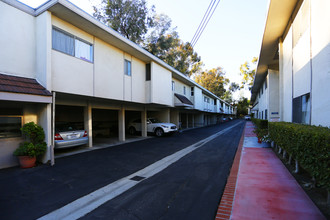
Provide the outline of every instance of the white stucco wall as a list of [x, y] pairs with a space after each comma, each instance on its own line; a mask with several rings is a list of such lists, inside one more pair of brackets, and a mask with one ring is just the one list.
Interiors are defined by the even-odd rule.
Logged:
[[75, 94], [82, 95], [93, 96], [93, 64], [76, 58], [54, 50], [52, 52], [52, 82], [53, 82], [52, 86], [54, 91]]
[[279, 113], [280, 113], [279, 102], [280, 101], [279, 94], [279, 72], [275, 70], [268, 70], [268, 89], [267, 91], [269, 99], [268, 100], [268, 109], [269, 107], [268, 114], [268, 120], [273, 121], [278, 121], [280, 116]]
[[51, 12], [46, 11], [40, 15], [36, 19], [36, 77], [39, 83], [43, 86], [50, 91], [52, 91], [51, 70], [51, 57], [52, 39]]
[[96, 38], [94, 48], [94, 54], [95, 76], [94, 78], [95, 82], [95, 86], [94, 90], [95, 92], [95, 96], [105, 98], [119, 100], [123, 100], [123, 90], [124, 86], [123, 82], [124, 78], [124, 63], [123, 52], [116, 48]]
[[132, 97], [131, 101], [141, 103], [146, 103], [146, 88], [145, 84], [146, 80], [146, 64], [138, 59], [134, 57], [132, 59]]
[[[176, 93], [186, 96], [190, 101], [191, 93], [191, 86], [188, 85], [176, 79], [172, 78], [172, 81], [176, 82], [175, 83], [175, 93]], [[186, 89], [186, 94], [184, 94], [184, 86]]]
[[[203, 111], [209, 112], [213, 112], [214, 110], [214, 98], [212, 98], [209, 96], [205, 94], [203, 94], [203, 99], [202, 97], [203, 104], [204, 108], [203, 106]], [[204, 97], [205, 97], [209, 99], [209, 104], [207, 101], [206, 103]], [[227, 108], [228, 110], [229, 113], [229, 108]]]
[[311, 8], [312, 46], [312, 83], [311, 104], [312, 108], [311, 115], [311, 123], [315, 125], [330, 126], [330, 118], [329, 114], [330, 110], [330, 98], [329, 94], [330, 76], [330, 30], [329, 26], [330, 16], [330, 1], [326, 0], [313, 0], [311, 3]]
[[[173, 90], [174, 93], [172, 94], [176, 93], [184, 96], [188, 99], [193, 103], [195, 102], [194, 97], [195, 96], [191, 96], [191, 86], [184, 83], [176, 79], [172, 78], [172, 82], [173, 80], [175, 84], [174, 92]], [[184, 94], [184, 93], [184, 88], [185, 86], [186, 94]], [[177, 100], [174, 97], [173, 101]], [[179, 100], [178, 102], [180, 102]]]
[[35, 58], [36, 48], [35, 21], [34, 17], [22, 11], [8, 5], [0, 0], [0, 28], [1, 32], [0, 37], [0, 43], [1, 47], [0, 52], [0, 71], [4, 73], [20, 76], [24, 77], [35, 78], [36, 74], [36, 62]]
[[[263, 81], [262, 88], [262, 93], [260, 88], [260, 91], [259, 89], [260, 94], [260, 98], [258, 93], [259, 101], [259, 105], [258, 103], [259, 109], [259, 118], [262, 119], [266, 119], [265, 114], [265, 112], [266, 108], [268, 112], [269, 112], [268, 107], [268, 103], [269, 99], [268, 94], [268, 86], [266, 90], [265, 89], [265, 81]], [[268, 76], [269, 78], [268, 74], [265, 80], [268, 80]], [[269, 117], [269, 113], [268, 114]]]
[[[300, 36], [299, 40], [294, 47], [292, 52], [293, 56], [293, 97], [294, 98], [298, 97], [310, 92], [311, 78], [310, 54], [310, 34], [309, 27], [308, 27], [301, 37]], [[301, 25], [300, 23], [296, 24], [294, 23], [297, 21], [294, 21], [293, 25]], [[300, 10], [297, 16], [301, 13], [303, 12]], [[293, 31], [293, 34], [301, 34], [299, 33], [294, 33]]]
[[159, 64], [152, 62], [151, 65], [151, 102], [154, 103], [172, 106], [172, 95], [171, 97], [172, 92], [171, 88], [172, 76], [171, 72], [159, 65]]
[[281, 119], [282, 121], [291, 122], [292, 120], [292, 29], [291, 27], [286, 37], [283, 42], [283, 62], [282, 60], [283, 67], [283, 71], [280, 72], [280, 75], [282, 87], [282, 91], [280, 91], [282, 94], [283, 99], [281, 101], [282, 106]]
[[[51, 65], [52, 69], [52, 86], [54, 91], [76, 94], [81, 95], [93, 96], [94, 73], [93, 68], [93, 63], [82, 60], [77, 58], [55, 50], [52, 50], [51, 57], [52, 55], [52, 61]], [[86, 41], [93, 44], [93, 36], [84, 32], [68, 23], [61, 20], [54, 16], [52, 16], [52, 24], [57, 27]]]
[[196, 87], [194, 89], [194, 108], [202, 111], [204, 107], [204, 101], [202, 91], [200, 88]]

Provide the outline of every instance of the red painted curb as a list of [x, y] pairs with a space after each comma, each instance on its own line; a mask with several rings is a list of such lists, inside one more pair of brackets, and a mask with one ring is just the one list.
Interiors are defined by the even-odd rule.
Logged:
[[219, 205], [215, 219], [215, 220], [224, 219], [230, 219], [231, 213], [232, 213], [233, 203], [235, 198], [235, 194], [237, 179], [241, 155], [243, 144], [245, 132], [246, 124], [245, 124], [239, 144], [237, 149], [233, 163], [231, 169], [229, 177], [228, 177], [224, 192]]

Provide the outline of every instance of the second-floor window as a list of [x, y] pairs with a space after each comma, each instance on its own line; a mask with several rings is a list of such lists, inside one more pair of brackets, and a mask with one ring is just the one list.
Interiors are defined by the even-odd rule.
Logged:
[[185, 96], [186, 94], [186, 88], [187, 87], [183, 86], [183, 92]]
[[150, 64], [146, 64], [146, 81], [150, 81], [151, 79], [151, 65]]
[[125, 59], [124, 67], [124, 71], [125, 75], [131, 76], [131, 61], [129, 61]]
[[194, 96], [194, 87], [191, 87], [191, 96]]
[[175, 91], [175, 83], [176, 82], [172, 81], [172, 91]]
[[85, 41], [63, 31], [57, 28], [53, 27], [52, 32], [52, 47], [53, 49], [64, 53], [78, 58], [86, 61], [93, 62], [93, 45], [86, 42]]

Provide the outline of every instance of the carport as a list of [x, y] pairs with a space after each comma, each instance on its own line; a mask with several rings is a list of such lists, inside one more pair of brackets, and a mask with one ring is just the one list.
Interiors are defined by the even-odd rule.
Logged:
[[79, 129], [84, 130], [84, 107], [80, 106], [72, 106], [60, 105], [56, 105], [55, 108], [55, 113], [56, 111], [55, 118], [55, 126], [60, 123], [69, 123], [73, 124]]
[[[84, 106], [73, 106], [56, 104], [55, 107], [55, 134], [58, 126], [59, 127], [64, 124], [70, 124], [77, 128], [79, 130], [87, 130], [87, 128], [85, 128], [84, 121], [85, 123], [84, 113], [85, 109]], [[83, 145], [75, 147], [59, 149], [55, 149], [54, 153], [56, 157], [57, 156], [61, 154], [66, 153], [70, 151], [75, 151], [78, 149], [86, 148], [88, 146], [84, 145]]]
[[113, 143], [118, 142], [119, 138], [118, 110], [108, 109], [103, 109], [93, 108], [92, 111], [92, 131], [93, 145], [104, 144], [109, 144]]

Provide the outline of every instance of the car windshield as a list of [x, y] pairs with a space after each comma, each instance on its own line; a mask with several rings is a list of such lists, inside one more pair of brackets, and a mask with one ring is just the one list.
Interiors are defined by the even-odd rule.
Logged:
[[154, 118], [149, 118], [149, 121], [152, 123], [162, 123], [160, 121]]

